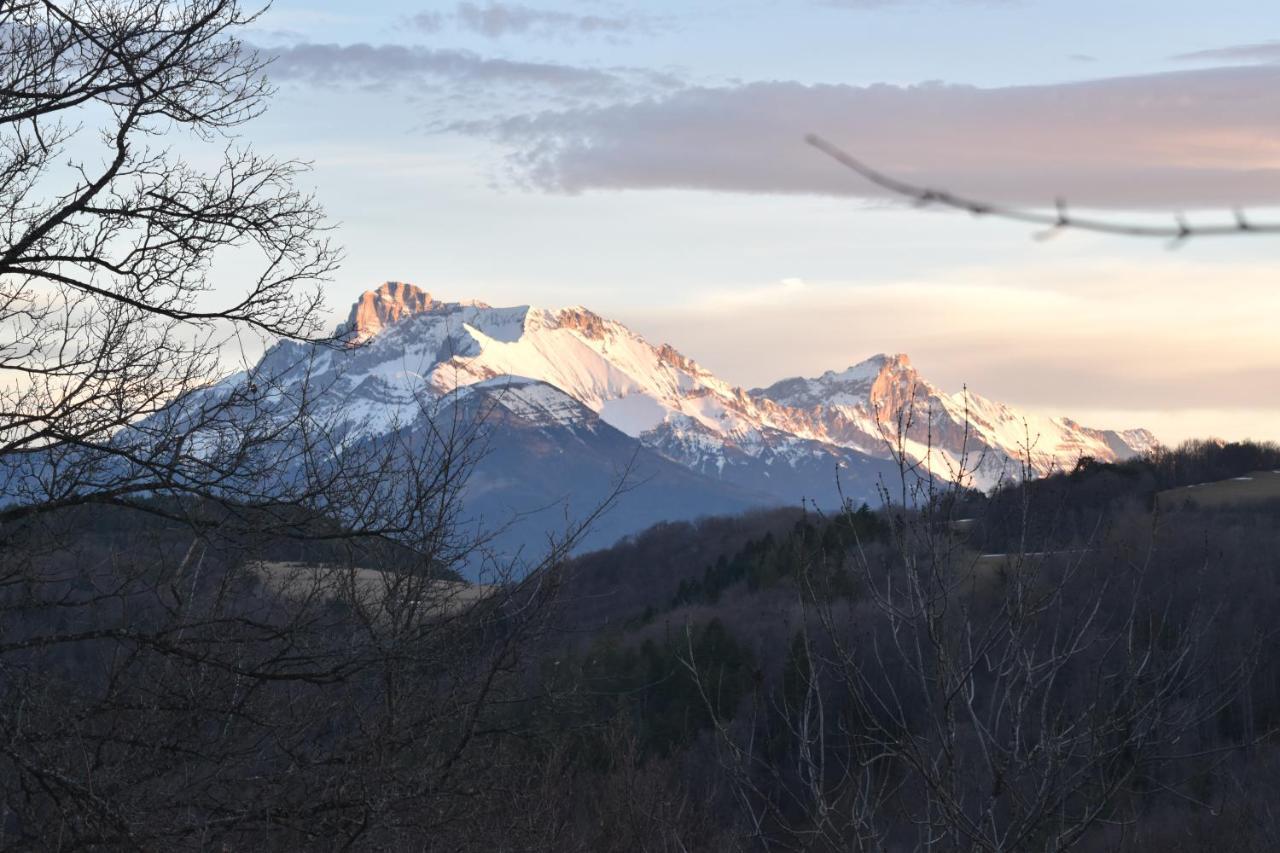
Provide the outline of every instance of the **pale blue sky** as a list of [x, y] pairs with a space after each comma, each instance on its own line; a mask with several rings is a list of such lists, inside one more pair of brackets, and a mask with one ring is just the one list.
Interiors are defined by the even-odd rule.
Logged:
[[1075, 234], [1042, 244], [1021, 227], [905, 208], [877, 196], [800, 141], [815, 130], [890, 169], [1001, 199], [1048, 203], [1056, 194], [1110, 211], [1188, 209], [1207, 219], [1239, 202], [1262, 219], [1280, 200], [1280, 26], [1280, 14], [1271, 3], [1044, 2], [1009, 0], [746, 2], [338, 2], [278, 3], [246, 38], [281, 55], [273, 73], [280, 89], [270, 112], [247, 131], [262, 149], [315, 161], [314, 185], [336, 222], [349, 258], [329, 294], [336, 317], [364, 289], [391, 277], [417, 282], [443, 298], [478, 298], [497, 304], [584, 304], [677, 347], [729, 379], [750, 386], [846, 365], [881, 350], [908, 351], [924, 374], [954, 390], [963, 383], [988, 396], [1105, 427], [1149, 426], [1169, 441], [1195, 434], [1280, 438], [1280, 239], [1195, 241], [1172, 253], [1159, 245]]

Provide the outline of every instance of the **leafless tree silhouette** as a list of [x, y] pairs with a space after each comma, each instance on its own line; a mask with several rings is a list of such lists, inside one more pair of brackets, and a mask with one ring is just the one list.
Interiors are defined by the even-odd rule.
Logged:
[[[901, 483], [884, 489], [889, 547], [865, 545], [852, 525], [851, 571], [859, 580], [856, 602], [832, 595], [823, 583], [846, 567], [808, 566], [796, 590], [799, 627], [788, 674], [794, 682], [771, 698], [757, 698], [747, 722], [718, 719], [715, 684], [699, 666], [691, 642], [684, 661], [717, 725], [723, 767], [733, 783], [748, 837], [761, 848], [787, 850], [1070, 850], [1103, 825], [1122, 826], [1134, 821], [1142, 790], [1166, 790], [1179, 762], [1208, 754], [1182, 746], [1241, 694], [1257, 657], [1256, 645], [1225, 664], [1211, 649], [1210, 630], [1221, 614], [1198, 598], [1190, 606], [1150, 582], [1154, 544], [1097, 540], [1070, 550], [1039, 550], [1031, 540], [1030, 508], [1023, 506], [1021, 546], [1007, 554], [976, 554], [957, 534], [957, 482], [922, 476], [904, 462]], [[793, 763], [784, 765], [766, 741], [767, 720], [775, 721]]]
[[[500, 736], [521, 729], [522, 655], [542, 625], [558, 586], [558, 567], [589, 519], [568, 525], [530, 565], [495, 562], [459, 517], [461, 493], [484, 442], [483, 417], [466, 400], [422, 390], [413, 416], [376, 442], [363, 440], [319, 409], [314, 364], [339, 342], [321, 335], [321, 286], [339, 261], [317, 202], [296, 186], [305, 164], [255, 154], [237, 134], [269, 100], [262, 61], [234, 36], [257, 16], [232, 0], [19, 0], [0, 5], [0, 666], [0, 846], [51, 849], [346, 846], [415, 847], [473, 824], [511, 784]], [[222, 382], [227, 345], [244, 332], [285, 338], [259, 366]], [[231, 299], [214, 262], [226, 256], [258, 264], [246, 287]], [[481, 562], [489, 577], [482, 587], [459, 582], [457, 570]], [[165, 142], [177, 137], [203, 145], [203, 153], [181, 158]]]

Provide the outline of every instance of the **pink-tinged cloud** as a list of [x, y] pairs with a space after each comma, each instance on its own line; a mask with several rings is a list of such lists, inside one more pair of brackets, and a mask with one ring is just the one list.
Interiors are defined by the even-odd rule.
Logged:
[[878, 191], [802, 143], [803, 134], [815, 131], [877, 167], [908, 180], [1000, 201], [1044, 205], [1060, 197], [1077, 206], [1177, 208], [1253, 206], [1280, 203], [1280, 66], [1209, 69], [1051, 85], [986, 88], [945, 84], [856, 86], [763, 82], [716, 88], [689, 88], [646, 101], [539, 113], [458, 129], [492, 134], [512, 147], [511, 162], [517, 179], [541, 189], [572, 193], [589, 190], [676, 188], [755, 193], [805, 193], [875, 196]]
[[1170, 58], [1179, 61], [1224, 63], [1222, 62], [1234, 63], [1273, 62], [1280, 61], [1280, 41], [1269, 41], [1248, 44], [1236, 45], [1195, 51], [1176, 55]]

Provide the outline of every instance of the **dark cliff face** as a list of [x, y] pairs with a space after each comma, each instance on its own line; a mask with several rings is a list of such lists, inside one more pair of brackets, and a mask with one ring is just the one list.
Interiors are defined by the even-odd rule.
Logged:
[[[463, 402], [463, 421], [484, 411], [484, 450], [471, 473], [464, 495], [465, 514], [470, 521], [496, 533], [490, 544], [498, 551], [535, 560], [545, 548], [548, 533], [563, 533], [567, 527], [588, 517], [611, 495], [625, 471], [624, 487], [612, 507], [590, 527], [579, 550], [599, 549], [663, 521], [691, 520], [707, 516], [739, 513], [752, 508], [782, 505], [787, 501], [771, 492], [693, 471], [665, 457], [600, 420], [593, 412], [565, 395], [563, 405], [575, 414], [552, 423], [515, 404], [510, 396], [497, 391], [474, 394]], [[551, 394], [560, 393], [542, 383], [535, 383]]]

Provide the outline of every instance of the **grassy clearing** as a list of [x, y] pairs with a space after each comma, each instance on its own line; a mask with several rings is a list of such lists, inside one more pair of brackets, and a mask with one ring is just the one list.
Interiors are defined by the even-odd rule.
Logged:
[[1253, 471], [1243, 476], [1220, 481], [1198, 484], [1166, 490], [1158, 493], [1158, 500], [1163, 508], [1172, 509], [1188, 504], [1206, 508], [1253, 503], [1280, 498], [1280, 470]]
[[258, 574], [269, 589], [297, 600], [319, 597], [358, 603], [381, 610], [395, 602], [409, 602], [427, 617], [452, 615], [480, 602], [494, 593], [495, 587], [458, 581], [421, 578], [377, 569], [291, 562], [260, 561], [250, 564], [249, 568]]

